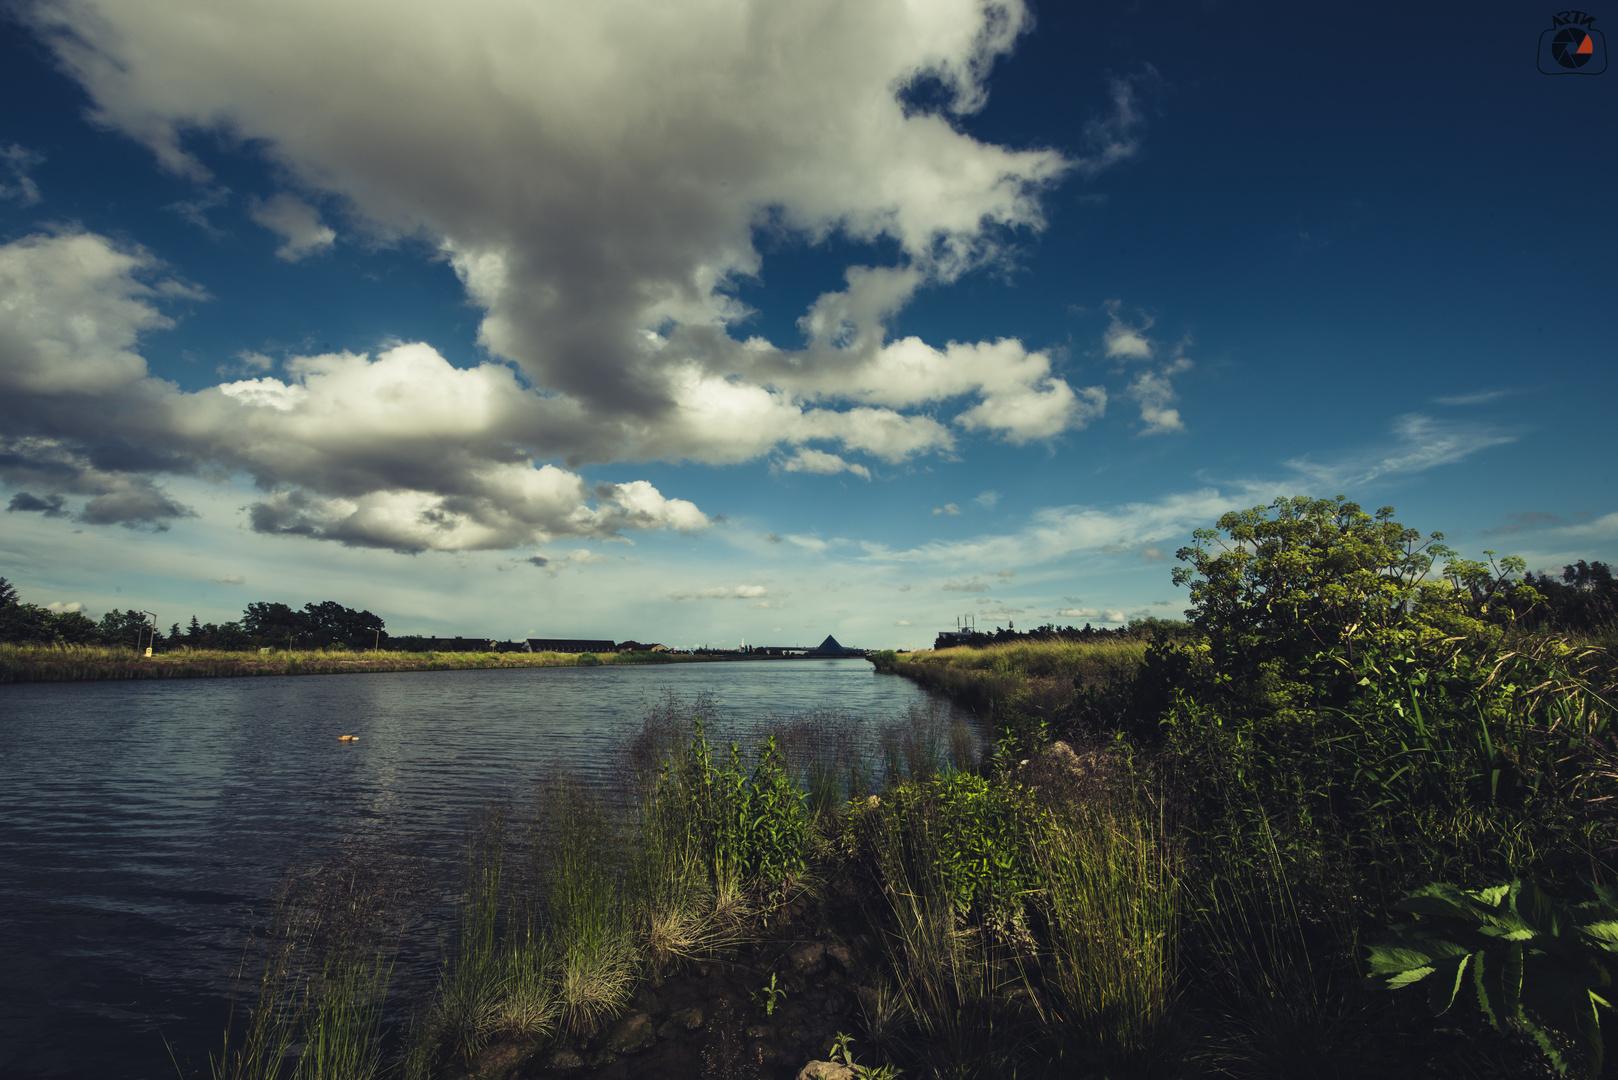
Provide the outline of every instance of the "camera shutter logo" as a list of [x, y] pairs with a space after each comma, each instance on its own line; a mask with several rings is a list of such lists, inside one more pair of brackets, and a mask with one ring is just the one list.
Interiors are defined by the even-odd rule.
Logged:
[[1607, 54], [1603, 32], [1593, 28], [1594, 16], [1581, 11], [1567, 10], [1552, 16], [1552, 27], [1543, 31], [1539, 39], [1537, 59], [1538, 70], [1545, 74], [1603, 74], [1607, 67]]

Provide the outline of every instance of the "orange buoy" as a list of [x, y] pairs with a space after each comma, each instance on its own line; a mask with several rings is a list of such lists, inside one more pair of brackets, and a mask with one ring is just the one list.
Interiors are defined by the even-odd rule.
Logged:
[[354, 735], [339, 735], [339, 741], [358, 741], [358, 737]]

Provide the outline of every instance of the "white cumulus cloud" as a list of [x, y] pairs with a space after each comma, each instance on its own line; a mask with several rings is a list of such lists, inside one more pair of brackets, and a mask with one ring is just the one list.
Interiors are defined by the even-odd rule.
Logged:
[[717, 586], [695, 589], [681, 590], [668, 595], [672, 600], [710, 599], [716, 600], [731, 599], [750, 599], [761, 600], [769, 595], [767, 587], [756, 585], [742, 585], [738, 586]]
[[785, 472], [805, 472], [823, 475], [833, 475], [843, 472], [849, 472], [868, 481], [872, 478], [869, 469], [864, 465], [849, 462], [837, 455], [804, 447], [790, 458], [780, 464], [779, 468]]
[[[961, 432], [1021, 443], [1080, 428], [1105, 410], [1105, 391], [1071, 384], [1048, 356], [1013, 339], [941, 345], [886, 336], [891, 320], [917, 293], [1007, 254], [1007, 239], [1043, 229], [1042, 196], [1067, 175], [1091, 175], [1133, 155], [1144, 127], [1133, 80], [1119, 80], [1088, 127], [1090, 150], [1072, 159], [1048, 148], [1011, 148], [977, 140], [952, 121], [987, 102], [989, 73], [1032, 22], [1024, 0], [879, 0], [828, 7], [759, 0], [662, 6], [622, 0], [581, 3], [468, 0], [451, 8], [424, 0], [246, 0], [197, 13], [191, 0], [23, 0], [19, 10], [91, 96], [98, 121], [143, 143], [169, 168], [215, 190], [190, 141], [216, 133], [260, 148], [288, 184], [377, 238], [420, 237], [438, 245], [483, 315], [479, 340], [539, 392], [524, 404], [533, 453], [576, 463], [655, 459], [734, 463], [817, 442], [891, 461], [953, 449]], [[802, 347], [733, 334], [750, 313], [733, 288], [763, 270], [754, 232], [763, 227], [805, 240], [891, 240], [894, 265], [848, 267], [843, 287], [818, 298], [802, 318]], [[253, 206], [253, 217], [283, 238], [278, 255], [296, 261], [336, 240], [312, 203], [284, 192]], [[950, 98], [943, 112], [906, 110], [899, 91], [922, 75], [939, 80]], [[810, 471], [832, 464], [805, 452], [786, 459]]]
[[276, 252], [277, 257], [290, 262], [296, 262], [312, 253], [331, 246], [336, 240], [337, 233], [322, 222], [318, 211], [307, 203], [287, 193], [280, 193], [267, 200], [253, 200], [250, 206], [250, 216], [255, 222], [280, 235], [284, 241]]
[[[579, 474], [553, 465], [534, 465], [534, 447], [544, 445], [545, 401], [522, 387], [512, 369], [496, 362], [459, 370], [425, 344], [402, 344], [375, 356], [345, 353], [292, 357], [283, 362], [284, 376], [240, 380], [189, 393], [150, 375], [134, 346], [140, 332], [170, 324], [158, 305], [166, 299], [197, 299], [198, 290], [162, 276], [155, 258], [91, 234], [32, 235], [0, 247], [0, 478], [15, 486], [87, 498], [78, 516], [82, 521], [156, 528], [191, 512], [168, 496], [153, 477], [240, 469], [267, 494], [248, 511], [256, 530], [401, 550], [502, 548], [542, 543], [559, 537], [610, 538], [634, 530], [702, 530], [712, 522], [692, 502], [666, 497], [645, 480], [589, 486]], [[30, 495], [44, 509], [62, 505]]]

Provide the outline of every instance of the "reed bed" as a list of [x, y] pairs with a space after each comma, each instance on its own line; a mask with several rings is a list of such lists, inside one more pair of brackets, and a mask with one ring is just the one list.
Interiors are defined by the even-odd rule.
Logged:
[[[838, 1025], [857, 1034], [868, 1064], [938, 1076], [1059, 1074], [1078, 1059], [1113, 1069], [1150, 1054], [1156, 1034], [1172, 1017], [1178, 967], [1179, 868], [1152, 802], [1126, 768], [1076, 784], [1058, 767], [1015, 773], [969, 729], [940, 708], [914, 709], [870, 731], [859, 719], [827, 713], [769, 725], [718, 725], [708, 702], [667, 699], [651, 708], [643, 729], [622, 756], [624, 774], [617, 790], [590, 789], [564, 773], [550, 777], [526, 812], [491, 811], [471, 834], [466, 879], [436, 992], [418, 1015], [399, 1069], [416, 1080], [480, 1072], [501, 1047], [519, 1046], [524, 1060], [570, 1053], [599, 1062], [604, 1034], [646, 985], [674, 983], [716, 963], [760, 987], [737, 1026], [768, 1020], [759, 1002], [807, 992], [807, 984], [767, 957], [772, 940], [854, 943], [832, 974], [862, 972]], [[716, 1020], [704, 1058], [739, 1068], [740, 1039]]]
[[[1523, 638], [1486, 656], [1439, 641], [1423, 654], [1378, 659], [1385, 679], [1345, 705], [1257, 715], [1237, 698], [1182, 696], [1145, 726], [1107, 725], [1095, 701], [1131, 702], [1139, 682], [1198, 645], [1175, 641], [1144, 665], [1140, 645], [1010, 645], [988, 656], [929, 654], [907, 666], [969, 680], [1069, 685], [1075, 696], [1060, 710], [1036, 694], [1004, 695], [982, 723], [965, 723], [939, 706], [876, 722], [834, 713], [721, 723], [711, 699], [664, 698], [621, 752], [616, 783], [594, 788], [558, 771], [527, 801], [492, 810], [475, 823], [436, 988], [390, 1045], [356, 1006], [341, 1023], [390, 1053], [349, 1054], [357, 1077], [374, 1062], [412, 1080], [610, 1065], [612, 1040], [655, 987], [730, 988], [701, 1034], [703, 1053], [668, 1073], [615, 1064], [620, 1075], [791, 1076], [814, 1051], [801, 1039], [770, 1067], [745, 1032], [771, 1032], [774, 1006], [817, 992], [785, 955], [806, 940], [840, 957], [820, 978], [843, 994], [833, 1023], [869, 1067], [924, 1077], [1326, 1077], [1426, 1073], [1476, 1077], [1548, 1076], [1532, 1042], [1456, 1009], [1443, 1024], [1365, 982], [1365, 948], [1410, 884], [1437, 878], [1469, 883], [1519, 871], [1574, 889], [1582, 873], [1610, 881], [1618, 842], [1618, 735], [1612, 730], [1613, 659], [1590, 645]], [[271, 1024], [258, 1041], [282, 1054], [309, 1043]]]
[[1009, 642], [980, 648], [960, 647], [941, 650], [925, 650], [906, 654], [900, 663], [933, 669], [946, 668], [1031, 679], [1057, 678], [1087, 681], [1111, 681], [1132, 676], [1144, 659], [1148, 643], [1144, 640], [1083, 642], [1052, 640]]
[[326, 864], [286, 876], [281, 885], [272, 912], [244, 955], [241, 975], [258, 974], [251, 1002], [233, 1004], [220, 1053], [209, 1057], [212, 1080], [374, 1080], [384, 1073], [384, 1017], [391, 974], [401, 932], [423, 907], [422, 868], [407, 858], [358, 846]]
[[[556, 653], [471, 652], [431, 652], [419, 653], [334, 650], [276, 650], [243, 652], [177, 649], [145, 658], [130, 649], [101, 646], [44, 645], [0, 645], [0, 683], [206, 678], [454, 670], [479, 670], [582, 665], [580, 655]], [[609, 656], [599, 663], [692, 662], [701, 658], [682, 657], [649, 661], [640, 654], [626, 654], [624, 658]]]

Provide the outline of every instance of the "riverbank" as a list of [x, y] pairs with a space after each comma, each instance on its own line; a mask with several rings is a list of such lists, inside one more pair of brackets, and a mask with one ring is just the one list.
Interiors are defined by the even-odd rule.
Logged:
[[180, 650], [144, 657], [132, 650], [94, 646], [30, 646], [0, 645], [0, 683], [215, 678], [457, 670], [499, 670], [522, 668], [638, 664], [671, 664], [750, 661], [768, 659], [762, 656], [696, 655], [663, 653], [585, 654], [500, 652], [428, 652], [422, 653], [320, 650], [231, 652], [208, 650]]
[[[1516, 880], [1571, 904], [1568, 926], [1607, 916], [1587, 884], [1612, 875], [1614, 758], [1602, 749], [1611, 717], [1611, 658], [1549, 637], [1505, 648], [1497, 637], [1409, 643], [1408, 679], [1356, 690], [1337, 707], [1302, 707], [1296, 690], [1287, 715], [1243, 686], [1206, 640], [1189, 635], [1136, 650], [1054, 643], [874, 658], [880, 667], [952, 685], [960, 699], [992, 702], [981, 729], [951, 720], [943, 709], [913, 709], [875, 733], [835, 714], [720, 731], [699, 701], [664, 701], [612, 758], [616, 780], [546, 774], [532, 796], [492, 808], [473, 831], [459, 902], [442, 924], [443, 964], [433, 991], [387, 1007], [400, 1022], [383, 1030], [381, 980], [390, 924], [413, 917], [382, 890], [370, 899], [342, 891], [390, 875], [338, 864], [301, 877], [339, 892], [286, 896], [255, 968], [267, 974], [215, 1074], [249, 1080], [293, 1046], [362, 1045], [371, 1066], [341, 1075], [426, 1080], [520, 1080], [591, 1076], [641, 1080], [677, 1075], [795, 1080], [809, 1062], [822, 1075], [1124, 1077], [1433, 1075], [1476, 1078], [1553, 1076], [1554, 1067], [1523, 1023], [1491, 1022], [1465, 994], [1436, 1021], [1423, 992], [1388, 992], [1389, 955], [1367, 950], [1408, 918], [1402, 900], [1424, 888], [1479, 889]], [[1576, 1027], [1543, 1019], [1551, 1048], [1574, 1074], [1599, 1075]], [[322, 912], [374, 912], [331, 937]], [[1277, 689], [1272, 664], [1256, 690]]]

